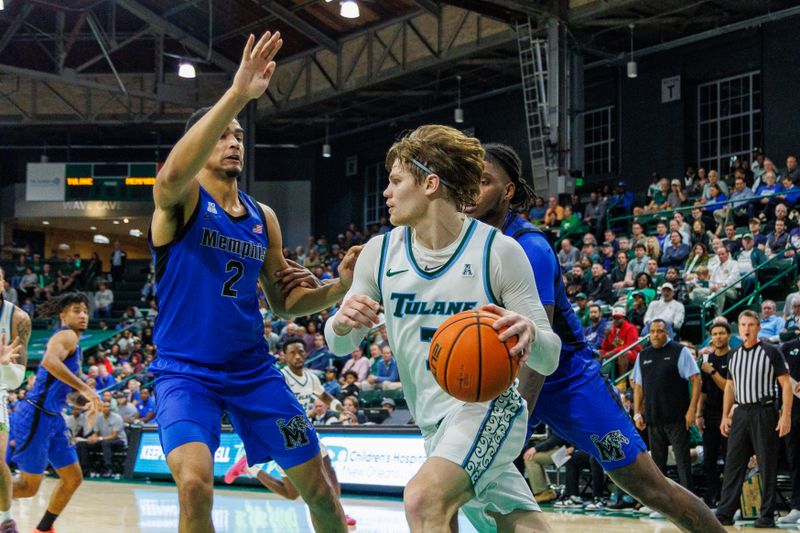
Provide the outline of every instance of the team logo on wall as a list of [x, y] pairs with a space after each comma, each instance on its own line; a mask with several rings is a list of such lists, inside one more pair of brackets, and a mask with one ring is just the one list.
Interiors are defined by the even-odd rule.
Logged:
[[306, 418], [302, 415], [296, 415], [287, 422], [283, 419], [278, 419], [276, 423], [284, 440], [284, 445], [286, 450], [292, 450], [309, 444], [309, 440], [307, 432], [310, 428], [310, 424]]
[[623, 460], [626, 454], [622, 451], [622, 447], [630, 442], [628, 438], [624, 436], [620, 430], [615, 430], [608, 433], [600, 439], [598, 435], [591, 434], [590, 438], [600, 453], [600, 460], [603, 462], [611, 462]]

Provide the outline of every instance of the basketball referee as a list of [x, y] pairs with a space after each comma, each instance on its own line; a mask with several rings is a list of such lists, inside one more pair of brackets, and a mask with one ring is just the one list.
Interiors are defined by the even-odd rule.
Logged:
[[[720, 431], [729, 438], [720, 503], [716, 513], [722, 525], [733, 525], [733, 515], [738, 507], [742, 485], [746, 475], [748, 461], [755, 451], [762, 480], [763, 490], [760, 514], [754, 525], [758, 528], [774, 527], [774, 518], [778, 459], [780, 452], [779, 439], [790, 432], [793, 395], [785, 360], [779, 348], [759, 340], [760, 322], [757, 314], [751, 310], [744, 310], [738, 318], [739, 334], [745, 343], [735, 351], [729, 360]], [[783, 389], [779, 397], [777, 383]], [[779, 416], [778, 407], [782, 408]]]

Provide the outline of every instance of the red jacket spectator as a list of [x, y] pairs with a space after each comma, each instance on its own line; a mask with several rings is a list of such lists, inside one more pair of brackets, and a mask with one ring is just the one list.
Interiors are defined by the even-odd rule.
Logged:
[[[611, 357], [625, 348], [637, 342], [639, 338], [638, 331], [636, 327], [626, 319], [624, 309], [619, 307], [615, 307], [612, 312], [613, 324], [604, 338], [599, 352], [604, 360]], [[641, 350], [641, 346], [637, 346], [629, 351], [626, 356], [617, 359], [617, 368], [619, 375], [627, 371], [628, 365], [634, 363], [638, 355]]]

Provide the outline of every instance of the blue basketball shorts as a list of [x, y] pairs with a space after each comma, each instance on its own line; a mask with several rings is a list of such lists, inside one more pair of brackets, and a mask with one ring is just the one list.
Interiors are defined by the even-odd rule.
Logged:
[[151, 366], [155, 377], [156, 416], [162, 448], [166, 456], [177, 447], [192, 442], [203, 442], [213, 455], [220, 443], [222, 413], [227, 413], [232, 425], [242, 441], [250, 464], [264, 463], [274, 459], [284, 470], [302, 464], [320, 454], [318, 437], [305, 412], [287, 385], [281, 372], [274, 367], [273, 360], [264, 354], [245, 354], [234, 363], [211, 368], [160, 355]]
[[561, 437], [597, 459], [604, 469], [609, 471], [623, 467], [635, 461], [639, 453], [648, 450], [630, 418], [622, 406], [617, 389], [600, 372], [600, 365], [592, 358], [590, 350], [575, 354], [561, 364], [569, 365], [566, 377], [552, 381], [546, 380], [541, 391], [531, 417], [530, 427], [535, 427], [540, 421], [546, 424]]
[[26, 401], [20, 401], [11, 418], [9, 438], [15, 443], [13, 452], [10, 447], [7, 456], [8, 462], [15, 462], [21, 471], [31, 474], [43, 474], [49, 462], [55, 470], [71, 465], [78, 461], [77, 453], [71, 442], [71, 435], [62, 415], [50, 415], [38, 409]]

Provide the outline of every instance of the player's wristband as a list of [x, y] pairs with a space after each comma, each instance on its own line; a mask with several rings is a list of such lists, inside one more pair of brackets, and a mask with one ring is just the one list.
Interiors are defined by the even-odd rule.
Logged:
[[339, 411], [343, 408], [342, 403], [337, 399], [335, 398], [331, 401], [330, 408], [335, 411]]
[[637, 421], [642, 418], [642, 414], [641, 413], [637, 413], [633, 416], [633, 420], [636, 421]]

